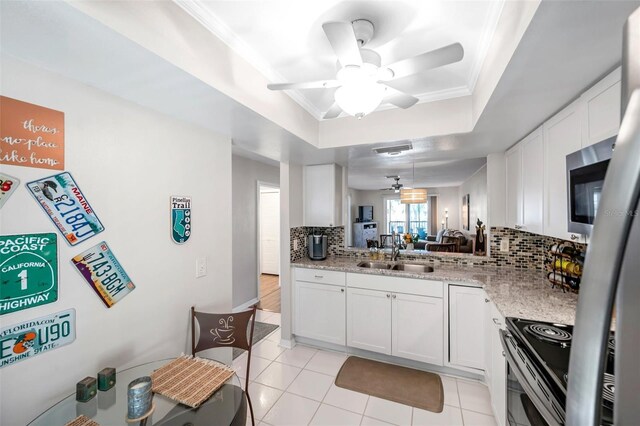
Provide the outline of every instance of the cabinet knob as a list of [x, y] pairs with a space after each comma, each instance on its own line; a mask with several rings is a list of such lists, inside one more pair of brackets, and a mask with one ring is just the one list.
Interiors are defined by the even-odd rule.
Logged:
[[515, 229], [519, 230], [523, 228], [522, 227], [521, 225], [515, 225]]
[[392, 296], [390, 294], [386, 294], [386, 297], [389, 298]]
[[571, 237], [570, 235], [571, 240], [575, 240], [574, 241], [579, 239], [579, 236], [575, 234], [571, 234]]
[[500, 326], [501, 324], [497, 318], [494, 318], [492, 319], [495, 325]]
[[485, 303], [489, 303], [491, 301], [489, 299], [485, 298], [484, 302], [485, 300]]
[[393, 294], [392, 297], [394, 299], [396, 299], [396, 294]]
[[506, 352], [502, 351], [502, 356], [505, 357], [505, 353]]
[[320, 279], [322, 279], [324, 277], [320, 275], [316, 275], [313, 277]]
[[339, 290], [344, 293], [345, 290], [343, 289]]

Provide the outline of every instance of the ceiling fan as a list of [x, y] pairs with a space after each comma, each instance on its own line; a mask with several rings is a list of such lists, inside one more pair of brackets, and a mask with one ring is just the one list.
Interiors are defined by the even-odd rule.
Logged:
[[397, 176], [391, 175], [393, 176], [385, 176], [385, 177], [390, 179], [394, 179], [395, 183], [390, 186], [391, 187], [385, 188], [380, 189], [382, 190], [388, 190], [396, 192], [394, 193], [399, 193], [401, 188], [403, 187], [403, 184], [399, 183], [400, 177], [396, 175]]
[[388, 103], [404, 109], [411, 107], [418, 102], [417, 98], [392, 87], [393, 81], [428, 70], [460, 61], [465, 54], [461, 43], [455, 43], [406, 59], [382, 66], [380, 55], [373, 50], [362, 48], [373, 38], [374, 26], [369, 20], [359, 19], [352, 22], [326, 22], [322, 27], [338, 59], [339, 67], [335, 79], [306, 82], [268, 84], [267, 87], [272, 90], [309, 89], [337, 88], [334, 96], [335, 101], [322, 118], [329, 119], [338, 117], [343, 111], [359, 119], [376, 109], [382, 103]]

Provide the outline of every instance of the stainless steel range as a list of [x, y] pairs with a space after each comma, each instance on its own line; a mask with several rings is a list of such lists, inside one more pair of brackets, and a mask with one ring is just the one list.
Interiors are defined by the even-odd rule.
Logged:
[[[502, 341], [508, 363], [507, 390], [507, 418], [510, 426], [564, 425], [565, 420], [569, 362], [574, 327], [567, 325], [532, 321], [510, 317], [506, 319], [507, 330], [501, 332]], [[609, 358], [604, 378], [602, 409], [602, 424], [608, 425], [613, 424], [614, 378], [614, 358], [615, 336], [611, 333], [608, 346]]]

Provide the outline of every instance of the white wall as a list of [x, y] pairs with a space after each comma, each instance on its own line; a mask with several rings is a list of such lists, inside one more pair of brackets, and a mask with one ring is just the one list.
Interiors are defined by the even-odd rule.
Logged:
[[[487, 166], [485, 165], [479, 169], [476, 173], [466, 180], [459, 188], [459, 198], [461, 204], [463, 195], [469, 194], [470, 203], [469, 210], [469, 218], [470, 226], [469, 233], [475, 234], [475, 227], [478, 217], [483, 223], [487, 224]], [[462, 204], [460, 206], [460, 228], [462, 228]]]
[[257, 260], [258, 247], [257, 234], [257, 181], [279, 185], [279, 168], [263, 163], [235, 155], [232, 155], [232, 162], [232, 222], [233, 296], [233, 306], [237, 307], [258, 297], [257, 288], [258, 265]]
[[432, 196], [437, 194], [438, 201], [437, 212], [438, 210], [437, 224], [437, 228], [439, 231], [442, 227], [442, 221], [445, 220], [445, 208], [448, 209], [448, 229], [461, 229], [460, 220], [460, 213], [461, 199], [459, 195], [459, 187], [441, 187], [439, 188], [428, 188], [428, 195]]
[[[79, 246], [69, 247], [58, 234], [59, 266], [59, 300], [54, 303], [2, 316], [2, 325], [9, 325], [75, 307], [77, 316], [77, 338], [72, 344], [2, 368], [0, 422], [3, 426], [24, 425], [60, 399], [75, 392], [75, 383], [107, 366], [124, 367], [177, 355], [187, 350], [189, 343], [189, 307], [194, 304], [204, 310], [218, 311], [231, 309], [231, 252], [227, 242], [231, 241], [231, 192], [231, 144], [230, 140], [10, 58], [3, 56], [1, 82], [3, 95], [65, 112], [66, 170], [72, 173], [107, 229]], [[138, 288], [110, 309], [106, 308], [70, 263], [70, 258], [105, 239]], [[1, 234], [56, 232], [51, 222], [22, 186], [3, 207], [0, 228]], [[169, 195], [187, 195], [193, 198], [193, 234], [185, 245], [176, 245], [170, 239]], [[2, 170], [26, 182], [54, 174], [48, 170], [3, 165]], [[198, 256], [207, 256], [209, 276], [195, 279], [195, 261]]]

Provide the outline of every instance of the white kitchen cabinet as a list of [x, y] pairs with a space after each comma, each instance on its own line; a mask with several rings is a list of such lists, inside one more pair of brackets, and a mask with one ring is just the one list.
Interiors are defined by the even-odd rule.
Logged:
[[568, 233], [567, 208], [567, 188], [566, 155], [581, 149], [582, 133], [580, 103], [576, 101], [568, 106], [546, 122], [544, 126], [545, 182], [545, 197], [544, 234], [566, 240], [578, 238], [577, 234]]
[[490, 303], [491, 317], [491, 322], [487, 326], [487, 331], [490, 336], [491, 357], [486, 364], [490, 364], [491, 374], [490, 380], [488, 384], [490, 389], [491, 402], [494, 415], [499, 426], [506, 426], [506, 388], [507, 384], [506, 380], [507, 370], [506, 360], [503, 349], [500, 336], [500, 330], [505, 328], [505, 323], [504, 319], [493, 303]]
[[449, 285], [449, 363], [454, 366], [458, 366], [482, 370], [485, 366], [485, 298], [484, 291], [480, 288], [455, 285]]
[[621, 70], [618, 68], [585, 92], [581, 97], [582, 147], [586, 147], [618, 134], [620, 123], [621, 79]]
[[437, 365], [443, 365], [443, 302], [441, 298], [392, 293], [392, 355], [405, 358]]
[[391, 355], [391, 292], [354, 288], [347, 288], [347, 346], [368, 350], [375, 352]]
[[506, 164], [506, 223], [507, 227], [518, 228], [523, 224], [522, 181], [522, 163], [521, 146], [518, 144], [506, 152], [505, 158]]
[[542, 128], [539, 128], [524, 139], [521, 143], [522, 147], [521, 151], [522, 157], [522, 201], [523, 205], [522, 212], [522, 223], [524, 231], [541, 234], [543, 231], [543, 202], [544, 180], [544, 154], [543, 135]]
[[304, 193], [303, 197], [304, 201], [304, 206], [303, 213], [305, 226], [328, 227], [342, 226], [342, 168], [335, 164], [325, 164], [323, 165], [313, 165], [304, 167]]
[[[301, 280], [296, 276], [295, 286], [294, 321], [294, 335], [340, 345], [345, 345], [346, 331], [345, 325], [346, 319], [346, 294], [344, 284], [344, 273], [332, 271], [318, 271], [317, 276], [322, 277], [317, 279], [312, 278], [308, 281]], [[313, 282], [325, 279], [326, 272], [342, 275], [342, 285]], [[297, 269], [308, 274], [311, 270]]]

